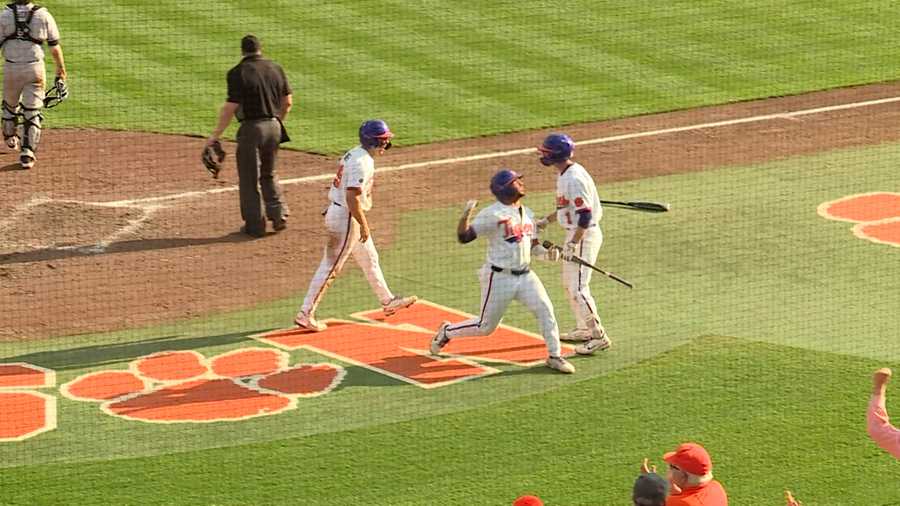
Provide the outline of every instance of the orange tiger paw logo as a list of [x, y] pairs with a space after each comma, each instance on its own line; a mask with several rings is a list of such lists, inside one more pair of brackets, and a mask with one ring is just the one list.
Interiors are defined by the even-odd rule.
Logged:
[[853, 230], [854, 235], [862, 239], [877, 243], [900, 247], [900, 193], [888, 192], [874, 192], [870, 193], [854, 195], [821, 204], [818, 209], [818, 214], [828, 219], [855, 223]]
[[335, 388], [345, 377], [345, 369], [329, 363], [288, 365], [289, 356], [286, 352], [265, 348], [248, 348], [221, 354], [208, 359], [195, 351], [165, 351], [142, 357], [131, 362], [129, 369], [94, 372], [79, 377], [63, 385], [60, 390], [64, 396], [78, 401], [99, 402], [102, 410], [109, 415], [132, 420], [155, 423], [189, 423], [235, 421], [278, 414], [297, 408], [299, 398], [323, 395]]

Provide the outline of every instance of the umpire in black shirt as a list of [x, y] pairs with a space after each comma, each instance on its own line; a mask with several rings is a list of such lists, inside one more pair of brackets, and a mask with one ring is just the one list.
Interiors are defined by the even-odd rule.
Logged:
[[[219, 138], [235, 116], [241, 124], [237, 133], [237, 159], [241, 214], [245, 224], [243, 231], [252, 237], [263, 237], [266, 232], [266, 218], [271, 219], [275, 232], [286, 228], [287, 208], [282, 202], [282, 195], [275, 173], [275, 164], [280, 142], [284, 142], [282, 123], [292, 106], [292, 92], [282, 68], [276, 63], [262, 57], [260, 41], [254, 35], [247, 35], [241, 40], [242, 61], [227, 73], [227, 98], [221, 109], [217, 127], [207, 142], [211, 144]], [[260, 207], [260, 187], [265, 205], [265, 218]]]

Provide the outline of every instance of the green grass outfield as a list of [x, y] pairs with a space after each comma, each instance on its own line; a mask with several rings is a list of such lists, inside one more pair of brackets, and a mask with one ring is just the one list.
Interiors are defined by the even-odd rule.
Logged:
[[723, 0], [653, 2], [644, 5], [624, 0], [574, 0], [566, 2], [489, 0], [450, 2], [434, 0], [381, 1], [377, 6], [353, 0], [319, 1], [267, 0], [263, 2], [145, 0], [59, 0], [48, 4], [60, 24], [70, 77], [71, 99], [47, 114], [47, 125], [145, 130], [206, 135], [213, 129], [225, 92], [224, 73], [239, 60], [239, 38], [249, 31], [261, 36], [267, 54], [283, 64], [295, 90], [298, 106], [287, 122], [297, 149], [333, 153], [346, 148], [346, 139], [366, 117], [385, 117], [396, 130], [398, 144], [421, 143], [587, 121], [900, 78], [900, 32], [900, 8], [890, 0], [734, 2]]
[[[500, 375], [427, 392], [352, 366], [343, 385], [331, 394], [302, 401], [299, 410], [245, 422], [166, 427], [112, 419], [92, 404], [58, 399], [59, 429], [20, 443], [0, 445], [0, 495], [12, 504], [349, 504], [351, 496], [383, 504], [505, 504], [518, 493], [535, 492], [558, 504], [622, 504], [640, 458], [659, 455], [682, 439], [699, 440], [710, 448], [736, 504], [777, 504], [783, 486], [796, 490], [808, 505], [883, 504], [900, 500], [900, 492], [887, 478], [898, 464], [868, 441], [863, 425], [869, 375], [876, 366], [900, 363], [895, 308], [900, 307], [898, 249], [855, 239], [847, 223], [824, 220], [815, 213], [818, 204], [854, 193], [895, 190], [900, 144], [800, 157], [780, 162], [612, 184], [601, 189], [606, 198], [630, 195], [673, 202], [672, 214], [653, 215], [608, 209], [604, 220], [605, 243], [599, 264], [636, 282], [636, 290], [628, 291], [601, 277], [591, 284], [616, 347], [610, 354], [574, 360], [579, 372], [571, 378], [544, 370], [509, 367]], [[122, 369], [134, 358], [163, 349], [195, 349], [209, 355], [250, 345], [247, 334], [288, 325], [298, 299], [290, 299], [250, 310], [159, 328], [0, 346], [2, 362], [26, 361], [57, 370], [59, 384], [92, 370]], [[404, 215], [396, 242], [381, 255], [393, 288], [470, 312], [478, 306], [475, 270], [483, 258], [484, 244], [458, 246], [452, 232], [458, 208]], [[339, 279], [319, 313], [339, 317], [372, 306], [373, 300], [357, 270], [352, 269]], [[561, 292], [557, 265], [535, 264], [555, 303], [563, 329], [572, 323]], [[506, 323], [533, 330], [534, 320], [515, 305]], [[549, 209], [552, 196], [536, 193], [526, 198], [540, 212]], [[293, 358], [320, 362], [323, 358], [301, 351]], [[414, 259], [439, 257], [443, 261], [427, 265]]]
[[660, 453], [686, 439], [701, 441], [713, 454], [716, 475], [726, 485], [733, 505], [778, 505], [784, 488], [789, 487], [809, 506], [898, 504], [900, 497], [894, 478], [899, 465], [866, 438], [864, 418], [869, 373], [882, 362], [726, 337], [704, 337], [637, 365], [569, 386], [448, 415], [333, 434], [150, 458], [6, 469], [0, 476], [0, 504], [243, 505], [308, 504], [340, 506], [358, 504], [409, 505], [442, 504], [509, 505], [518, 494], [539, 494], [549, 505], [627, 505], [631, 486], [643, 456], [660, 463]]

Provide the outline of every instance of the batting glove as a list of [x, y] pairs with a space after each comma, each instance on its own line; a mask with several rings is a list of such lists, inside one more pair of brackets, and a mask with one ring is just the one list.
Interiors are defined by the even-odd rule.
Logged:
[[571, 242], [567, 242], [563, 248], [562, 254], [564, 258], [570, 258], [575, 256], [578, 247], [578, 243]]

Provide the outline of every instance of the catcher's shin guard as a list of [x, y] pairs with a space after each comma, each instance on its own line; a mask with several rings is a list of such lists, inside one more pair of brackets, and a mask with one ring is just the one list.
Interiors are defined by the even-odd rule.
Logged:
[[18, 136], [17, 128], [19, 115], [18, 107], [12, 107], [3, 100], [2, 107], [2, 131], [4, 139], [7, 140], [7, 145], [11, 145], [10, 139], [17, 138]]
[[27, 108], [22, 105], [23, 115], [23, 127], [22, 154], [34, 158], [34, 154], [40, 141], [41, 136], [43, 115], [40, 108]]

